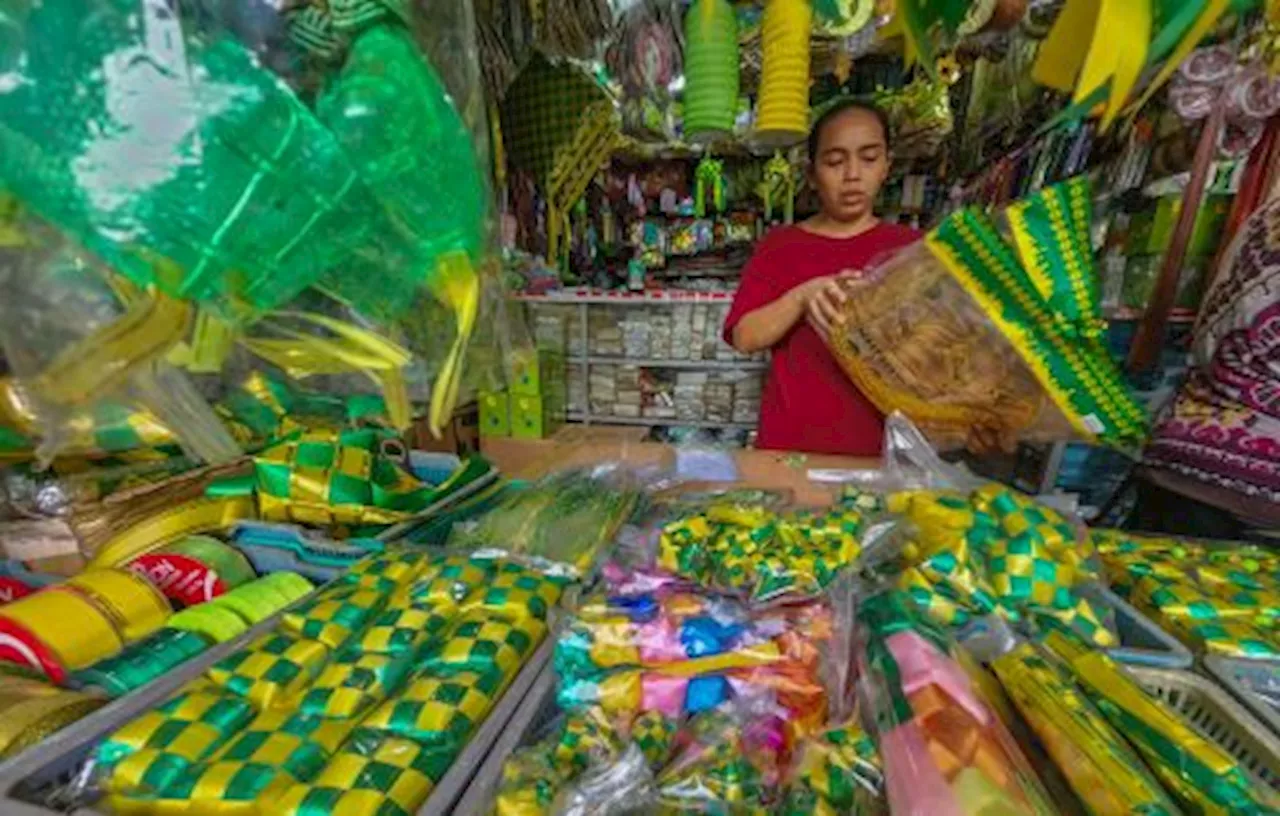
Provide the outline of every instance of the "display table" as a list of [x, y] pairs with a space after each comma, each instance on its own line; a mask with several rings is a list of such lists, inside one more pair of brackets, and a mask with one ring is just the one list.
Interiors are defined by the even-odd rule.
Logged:
[[[532, 479], [552, 471], [613, 461], [635, 466], [657, 466], [671, 470], [676, 468], [677, 450], [673, 445], [642, 441], [647, 429], [633, 427], [572, 425], [562, 428], [553, 438], [538, 440], [503, 438], [482, 438], [481, 450], [504, 474], [511, 478]], [[763, 489], [791, 490], [797, 502], [808, 505], [826, 505], [832, 500], [832, 484], [810, 480], [808, 471], [816, 469], [874, 469], [880, 465], [877, 459], [746, 449], [731, 452], [742, 484]]]

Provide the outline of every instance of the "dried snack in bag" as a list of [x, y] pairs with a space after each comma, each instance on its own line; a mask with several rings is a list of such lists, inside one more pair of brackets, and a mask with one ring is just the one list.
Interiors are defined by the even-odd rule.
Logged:
[[847, 293], [844, 327], [832, 335], [832, 348], [846, 373], [882, 412], [902, 411], [939, 445], [962, 445], [973, 428], [988, 429], [1006, 440], [1050, 441], [1075, 438], [1123, 447], [1141, 440], [1148, 420], [1100, 341], [1100, 317], [1090, 241], [1089, 184], [1082, 176], [1045, 189], [1010, 207], [1008, 217], [1015, 241], [1008, 244], [988, 218], [974, 209], [961, 209], [947, 218], [922, 241], [900, 251], [878, 266], [867, 280]]

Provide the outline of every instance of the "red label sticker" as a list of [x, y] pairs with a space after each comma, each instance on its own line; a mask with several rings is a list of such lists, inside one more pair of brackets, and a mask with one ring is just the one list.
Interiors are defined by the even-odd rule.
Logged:
[[200, 561], [184, 555], [165, 553], [139, 556], [128, 565], [130, 569], [146, 578], [168, 598], [185, 606], [206, 602], [226, 592], [227, 588], [216, 572]]
[[20, 580], [10, 576], [0, 576], [0, 605], [9, 603], [17, 599], [31, 594], [39, 588], [30, 586]]

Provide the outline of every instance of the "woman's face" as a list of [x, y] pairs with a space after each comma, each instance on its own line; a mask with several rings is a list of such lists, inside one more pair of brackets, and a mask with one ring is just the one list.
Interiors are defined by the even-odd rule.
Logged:
[[844, 111], [825, 123], [819, 135], [817, 155], [812, 158], [813, 181], [825, 215], [842, 222], [856, 221], [868, 215], [889, 170], [889, 155], [884, 130], [877, 116], [868, 111], [855, 108]]

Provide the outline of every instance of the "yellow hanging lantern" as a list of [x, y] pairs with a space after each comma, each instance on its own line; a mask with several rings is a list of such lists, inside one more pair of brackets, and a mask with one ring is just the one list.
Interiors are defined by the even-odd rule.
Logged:
[[812, 11], [808, 0], [767, 0], [762, 25], [763, 72], [761, 76], [755, 138], [762, 145], [783, 147], [799, 142], [807, 134], [809, 113], [810, 32], [812, 23]]

